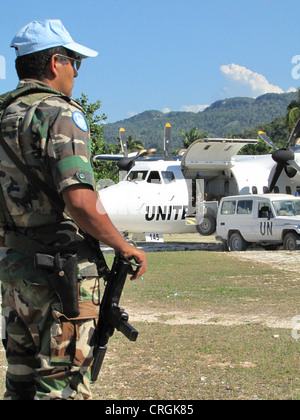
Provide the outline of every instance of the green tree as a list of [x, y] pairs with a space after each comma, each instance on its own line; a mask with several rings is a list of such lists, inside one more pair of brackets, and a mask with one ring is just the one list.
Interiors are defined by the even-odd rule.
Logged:
[[298, 89], [298, 96], [296, 100], [292, 101], [289, 105], [287, 109], [286, 123], [291, 131], [299, 119], [300, 117], [300, 89]]
[[128, 153], [137, 151], [142, 150], [144, 149], [144, 145], [142, 141], [136, 140], [135, 141], [131, 135], [127, 137], [127, 143]]
[[83, 109], [84, 114], [90, 128], [90, 133], [92, 145], [92, 156], [100, 154], [101, 146], [100, 146], [103, 139], [103, 125], [99, 125], [103, 122], [106, 121], [107, 117], [105, 114], [99, 115], [97, 113], [101, 107], [101, 102], [102, 101], [98, 100], [94, 103], [89, 103], [88, 97], [83, 92], [80, 98], [77, 100]]
[[204, 132], [197, 130], [199, 129], [195, 127], [189, 130], [190, 131], [185, 132], [182, 130], [181, 129], [180, 133], [183, 138], [183, 139], [182, 143], [184, 148], [187, 148], [198, 139], [207, 138], [207, 134]]
[[279, 117], [274, 119], [274, 121], [268, 124], [261, 124], [250, 129], [244, 131], [243, 134], [234, 135], [230, 138], [245, 138], [243, 139], [252, 138], [258, 138], [259, 142], [255, 145], [247, 145], [241, 150], [239, 154], [246, 155], [260, 155], [269, 154], [275, 151], [258, 137], [258, 131], [264, 131], [273, 141], [279, 148], [285, 148], [287, 145], [290, 131], [287, 126], [285, 117]]
[[[139, 151], [144, 149], [144, 145], [142, 141], [136, 140], [135, 141], [131, 135], [130, 135], [126, 138], [128, 153], [135, 152]], [[120, 137], [118, 137], [117, 140], [120, 144], [121, 140]]]
[[[104, 129], [103, 124], [107, 118], [106, 114], [99, 115], [98, 112], [101, 107], [101, 102], [99, 99], [94, 103], [90, 103], [88, 97], [83, 92], [77, 101], [82, 107], [85, 116], [90, 128], [91, 144], [91, 151], [92, 157], [101, 154], [116, 154], [120, 152], [120, 146], [115, 144], [108, 144], [103, 141], [103, 133]], [[93, 169], [96, 182], [102, 179], [111, 179], [115, 182], [118, 182], [118, 173], [116, 164], [112, 162], [93, 161]]]

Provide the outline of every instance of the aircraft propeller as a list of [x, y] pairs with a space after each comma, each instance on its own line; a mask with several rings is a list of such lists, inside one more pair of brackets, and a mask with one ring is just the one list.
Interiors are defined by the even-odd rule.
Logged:
[[171, 137], [171, 124], [169, 123], [167, 123], [165, 127], [164, 136], [164, 157], [168, 157], [169, 148]]
[[147, 150], [143, 149], [134, 157], [130, 158], [123, 158], [117, 162], [117, 166], [120, 168], [118, 169], [129, 172], [132, 168], [134, 165], [136, 160], [142, 157], [144, 157], [150, 154], [152, 154], [156, 152], [156, 149], [151, 149]]
[[[117, 163], [120, 170], [129, 172], [134, 165], [137, 159], [156, 153], [156, 149], [141, 150], [136, 156], [132, 157], [128, 157], [128, 154], [126, 138], [125, 129], [121, 127], [120, 132], [120, 139], [121, 147], [125, 158], [120, 159]], [[168, 154], [171, 137], [171, 124], [167, 123], [165, 127], [164, 136], [164, 157], [167, 158]]]
[[264, 131], [259, 131], [259, 135], [262, 140], [275, 150], [272, 155], [273, 160], [277, 163], [276, 169], [272, 180], [269, 189], [271, 193], [274, 189], [281, 174], [284, 169], [289, 178], [295, 177], [298, 171], [300, 174], [300, 169], [299, 165], [295, 162], [295, 155], [294, 151], [290, 148], [292, 136], [291, 137], [287, 148], [279, 149], [274, 143], [267, 135]]
[[125, 130], [124, 128], [120, 128], [119, 135], [121, 147], [123, 153], [125, 158], [129, 157], [128, 156], [128, 153], [126, 137]]

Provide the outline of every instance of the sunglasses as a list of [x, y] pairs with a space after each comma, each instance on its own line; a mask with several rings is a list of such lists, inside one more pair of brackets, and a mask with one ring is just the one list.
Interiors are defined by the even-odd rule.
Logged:
[[67, 59], [71, 61], [73, 68], [74, 66], [76, 70], [79, 71], [80, 68], [82, 63], [82, 59], [78, 58], [74, 58], [70, 57], [60, 54], [56, 54], [56, 56], [59, 56]]

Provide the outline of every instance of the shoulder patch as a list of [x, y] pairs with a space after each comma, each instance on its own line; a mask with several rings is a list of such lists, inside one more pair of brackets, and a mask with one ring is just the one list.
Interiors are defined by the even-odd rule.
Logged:
[[72, 115], [73, 120], [77, 127], [79, 127], [82, 131], [87, 132], [88, 130], [88, 125], [84, 116], [81, 112], [77, 111], [74, 111]]

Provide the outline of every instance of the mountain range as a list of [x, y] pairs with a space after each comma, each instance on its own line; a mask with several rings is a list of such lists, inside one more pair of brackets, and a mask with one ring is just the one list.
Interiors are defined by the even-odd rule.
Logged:
[[172, 141], [171, 150], [182, 147], [182, 142], [183, 138], [179, 131], [187, 132], [195, 127], [200, 131], [205, 132], [208, 137], [225, 137], [230, 134], [241, 134], [245, 131], [261, 124], [270, 123], [277, 117], [285, 117], [288, 105], [299, 96], [297, 92], [289, 93], [277, 94], [273, 93], [265, 94], [256, 98], [238, 97], [221, 100], [215, 102], [203, 111], [198, 113], [190, 112], [173, 112], [165, 113], [155, 110], [146, 111], [127, 119], [113, 123], [104, 125], [104, 141], [111, 143], [116, 143], [119, 136], [119, 130], [122, 126], [126, 131], [126, 135], [131, 136], [135, 140], [141, 141], [146, 148], [155, 147], [153, 148], [161, 149], [163, 145], [164, 131], [165, 124], [169, 122], [172, 128]]

